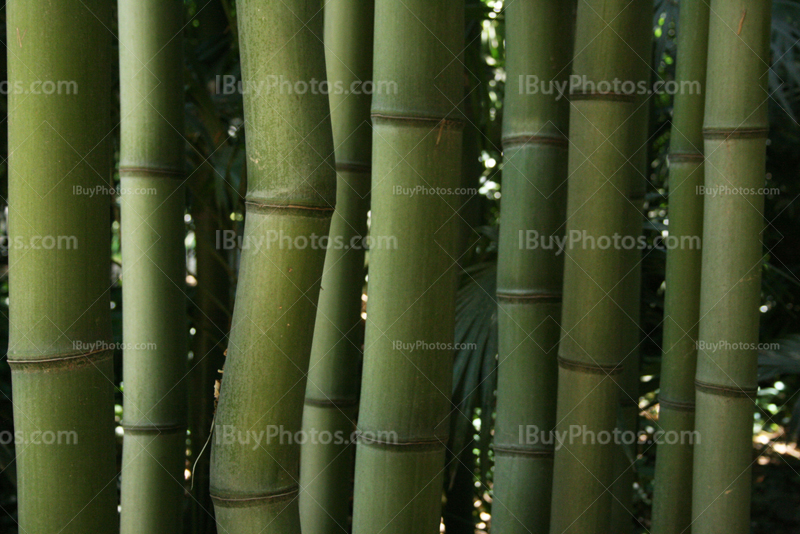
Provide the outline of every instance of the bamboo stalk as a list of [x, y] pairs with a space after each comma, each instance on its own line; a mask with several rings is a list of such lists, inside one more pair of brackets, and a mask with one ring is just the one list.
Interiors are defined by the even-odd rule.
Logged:
[[[331, 0], [325, 6], [324, 32], [328, 81], [332, 88], [329, 94], [337, 170], [337, 208], [333, 215], [312, 346], [302, 427], [310, 438], [302, 445], [300, 478], [301, 490], [299, 501], [303, 530], [312, 534], [339, 533], [347, 531], [352, 493], [353, 447], [349, 439], [354, 432], [360, 386], [359, 371], [363, 333], [361, 327], [361, 298], [364, 282], [364, 238], [367, 233], [371, 163], [370, 95], [364, 84], [372, 79], [372, 55], [374, 0]], [[357, 93], [348, 94], [335, 88], [356, 89]]]
[[[617, 534], [631, 533], [634, 527], [633, 496], [633, 486], [636, 480], [635, 462], [637, 442], [635, 437], [638, 430], [639, 410], [641, 329], [640, 324], [642, 261], [642, 249], [637, 246], [625, 248], [621, 265], [622, 305], [625, 317], [622, 333], [623, 337], [622, 359], [623, 373], [619, 382], [620, 388], [617, 427], [624, 439], [616, 445], [614, 473], [611, 525], [611, 531]], [[646, 177], [648, 171], [649, 123], [651, 94], [640, 93], [635, 102], [636, 110], [623, 127], [631, 129], [631, 148], [634, 154], [630, 159], [627, 174], [629, 181], [626, 191], [629, 202], [625, 209], [626, 227], [625, 234], [640, 239], [644, 217], [643, 213]], [[652, 7], [646, 2], [640, 2], [631, 7], [636, 10], [635, 30], [627, 41], [634, 56], [630, 65], [634, 83], [650, 82], [652, 67]]]
[[[498, 533], [548, 533], [549, 527], [554, 442], [541, 438], [555, 429], [557, 383], [558, 379], [557, 348], [560, 333], [561, 293], [563, 278], [563, 258], [557, 247], [551, 247], [537, 240], [563, 236], [566, 219], [567, 165], [569, 106], [567, 98], [529, 88], [526, 83], [534, 78], [562, 83], [569, 79], [575, 3], [558, 0], [517, 0], [506, 8], [507, 84], [503, 129], [504, 166], [503, 195], [498, 260], [497, 298], [498, 302], [499, 362], [497, 394], [497, 414], [494, 443], [495, 460], [492, 529]], [[535, 439], [528, 439], [528, 430], [532, 430]]]
[[110, 138], [111, 87], [108, 66], [111, 61], [111, 3], [98, 0], [63, 0], [58, 3], [32, 0], [7, 3], [9, 82], [20, 82], [26, 93], [9, 92], [9, 233], [10, 333], [8, 359], [12, 370], [16, 448], [19, 531], [31, 534], [111, 534], [117, 531], [113, 380], [109, 288], [109, 226], [111, 177]]
[[616, 424], [624, 360], [632, 348], [632, 333], [639, 333], [630, 311], [634, 304], [627, 284], [637, 277], [631, 247], [639, 233], [641, 216], [637, 203], [641, 198], [641, 169], [636, 168], [643, 140], [642, 101], [629, 86], [613, 87], [614, 80], [636, 84], [642, 79], [649, 52], [642, 56], [644, 38], [650, 38], [650, 6], [647, 2], [579, 2], [573, 72], [588, 83], [571, 91], [569, 182], [567, 217], [567, 236], [579, 236], [578, 242], [566, 248], [562, 329], [559, 351], [557, 430], [569, 434], [577, 429], [580, 435], [560, 440], [555, 453], [551, 529], [552, 534], [610, 532], [616, 447], [610, 439]]
[[764, 196], [760, 190], [765, 182], [766, 139], [768, 132], [767, 105], [767, 74], [769, 51], [771, 4], [769, 0], [756, 0], [743, 3], [730, 0], [714, 0], [710, 7], [709, 49], [704, 123], [705, 183], [707, 188], [731, 188], [735, 191], [707, 197], [704, 206], [704, 220], [698, 357], [696, 380], [696, 410], [693, 484], [692, 531], [698, 534], [723, 533], [740, 534], [750, 532], [750, 512], [753, 404], [757, 389], [757, 345], [758, 340]]
[[184, 225], [182, 45], [183, 5], [179, 0], [119, 0], [121, 135], [120, 178], [123, 309], [123, 424], [124, 432], [121, 480], [121, 534], [173, 533], [182, 531], [182, 514], [175, 513], [183, 501], [186, 428], [186, 323]]
[[[685, 436], [694, 431], [695, 390], [694, 383], [697, 359], [697, 342], [700, 300], [702, 247], [680, 242], [693, 237], [699, 245], [703, 229], [703, 197], [699, 190], [704, 183], [703, 146], [703, 126], [709, 22], [709, 6], [704, 0], [686, 0], [681, 5], [678, 36], [676, 82], [698, 82], [699, 92], [680, 91], [675, 95], [669, 158], [669, 234], [679, 245], [667, 252], [663, 347], [659, 401], [659, 427], [666, 435]], [[690, 441], [676, 441], [671, 438], [658, 444], [657, 450], [653, 507], [653, 533], [658, 534], [681, 534], [689, 529], [691, 521], [693, 445]]]
[[[374, 76], [377, 90], [372, 102], [373, 126], [372, 239], [384, 239], [384, 245], [371, 248], [363, 385], [358, 428], [361, 436], [357, 445], [353, 530], [354, 534], [397, 534], [437, 532], [440, 526], [442, 482], [452, 376], [452, 353], [457, 226], [456, 217], [462, 141], [459, 107], [463, 91], [463, 66], [458, 58], [463, 48], [464, 3], [460, 0], [377, 0], [375, 24]], [[419, 187], [428, 193], [408, 194]], [[389, 90], [393, 81], [397, 90]]]
[[299, 534], [298, 486], [300, 446], [295, 438], [301, 427], [303, 403], [316, 308], [325, 254], [318, 240], [328, 234], [336, 190], [328, 98], [309, 84], [325, 80], [320, 3], [309, 0], [242, 0], [237, 6], [243, 76], [248, 166], [247, 213], [240, 270], [226, 365], [217, 412], [211, 460], [211, 492], [215, 507], [218, 530], [232, 534], [257, 533]]

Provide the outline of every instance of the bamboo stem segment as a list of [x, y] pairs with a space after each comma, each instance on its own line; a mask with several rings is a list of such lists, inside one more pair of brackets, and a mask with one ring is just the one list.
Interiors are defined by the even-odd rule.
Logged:
[[697, 441], [694, 448], [692, 531], [701, 534], [719, 533], [744, 534], [750, 531], [750, 515], [753, 403], [757, 387], [757, 346], [758, 341], [763, 219], [766, 143], [768, 128], [767, 110], [768, 92], [767, 88], [771, 7], [770, 0], [756, 0], [744, 3], [731, 0], [713, 0], [711, 4], [704, 130], [705, 187], [720, 193], [705, 199], [704, 212], [702, 278], [696, 383], [696, 421]]
[[[302, 428], [310, 438], [302, 446], [300, 480], [302, 489], [299, 500], [303, 531], [312, 534], [338, 534], [347, 530], [352, 492], [353, 446], [349, 438], [354, 432], [360, 385], [358, 373], [363, 339], [361, 324], [361, 298], [364, 282], [365, 237], [367, 233], [371, 164], [370, 92], [363, 90], [372, 77], [372, 56], [374, 0], [331, 0], [325, 6], [324, 32], [328, 83], [334, 88], [329, 95], [337, 169], [337, 206], [333, 215], [314, 333]], [[347, 88], [348, 92], [340, 91], [335, 87]]]
[[554, 442], [542, 438], [554, 430], [556, 421], [557, 353], [563, 277], [563, 257], [556, 248], [545, 246], [537, 240], [563, 236], [566, 218], [567, 164], [569, 105], [565, 97], [554, 102], [555, 95], [530, 90], [527, 82], [534, 79], [563, 82], [568, 79], [575, 3], [558, 0], [516, 0], [506, 8], [507, 75], [508, 79], [504, 119], [503, 209], [500, 230], [497, 286], [499, 350], [497, 418], [494, 442], [495, 462], [492, 529], [499, 534], [548, 533], [549, 527]]
[[182, 515], [175, 513], [183, 501], [187, 407], [184, 377], [187, 362], [185, 278], [183, 161], [184, 155], [183, 123], [182, 48], [183, 4], [178, 0], [119, 0], [120, 51], [121, 133], [120, 178], [123, 308], [123, 423], [124, 433], [121, 481], [121, 534], [174, 533], [182, 531]]
[[372, 237], [397, 246], [374, 246], [370, 251], [370, 271], [363, 381], [358, 427], [361, 437], [357, 445], [353, 533], [357, 534], [406, 534], [410, 532], [437, 532], [441, 521], [442, 473], [449, 422], [454, 316], [456, 217], [462, 141], [459, 107], [463, 91], [463, 66], [458, 57], [463, 48], [464, 3], [460, 0], [376, 0], [374, 74], [377, 91], [372, 102], [373, 126]]
[[691, 522], [693, 443], [684, 437], [694, 432], [695, 393], [694, 381], [697, 359], [697, 342], [700, 300], [703, 220], [703, 196], [699, 188], [704, 185], [703, 134], [709, 18], [709, 4], [703, 0], [686, 0], [681, 5], [678, 36], [676, 81], [696, 82], [701, 91], [682, 91], [675, 95], [669, 158], [669, 234], [679, 245], [667, 252], [662, 368], [659, 398], [659, 425], [664, 434], [679, 437], [677, 442], [672, 438], [658, 444], [657, 450], [653, 510], [653, 533], [658, 534], [680, 534], [689, 530]]
[[57, 3], [33, 0], [8, 2], [8, 80], [20, 83], [26, 92], [9, 91], [9, 235], [10, 333], [8, 357], [12, 372], [16, 450], [19, 531], [34, 534], [112, 534], [118, 531], [114, 421], [114, 385], [110, 319], [109, 219], [111, 182], [110, 123], [111, 87], [108, 65], [111, 59], [111, 3], [99, 0], [64, 0]]
[[309, 84], [326, 80], [320, 2], [308, 0], [242, 0], [237, 5], [242, 64], [248, 167], [247, 209], [236, 302], [215, 425], [211, 459], [211, 489], [219, 531], [234, 534], [299, 534], [298, 482], [300, 444], [296, 437], [301, 428], [303, 403], [316, 308], [325, 254], [319, 238], [328, 235], [336, 188], [328, 97], [320, 91], [309, 91]]
[[[642, 217], [634, 199], [641, 198], [641, 169], [634, 169], [643, 140], [637, 112], [643, 103], [630, 88], [640, 81], [649, 57], [638, 44], [650, 35], [650, 4], [643, 2], [589, 0], [578, 5], [573, 73], [586, 82], [571, 91], [568, 210], [567, 214], [567, 235], [580, 236], [580, 241], [566, 249], [559, 363], [557, 430], [570, 436], [577, 428], [581, 434], [556, 444], [550, 533], [555, 534], [575, 533], [586, 534], [609, 532], [611, 527], [612, 492], [616, 446], [610, 439], [596, 439], [612, 435], [617, 423], [619, 393], [625, 361], [632, 348], [627, 331], [636, 331], [629, 311], [631, 300], [624, 281], [632, 266], [631, 243], [635, 243], [641, 229], [631, 224]], [[616, 90], [614, 80], [627, 83]], [[609, 245], [616, 238], [619, 244]]]

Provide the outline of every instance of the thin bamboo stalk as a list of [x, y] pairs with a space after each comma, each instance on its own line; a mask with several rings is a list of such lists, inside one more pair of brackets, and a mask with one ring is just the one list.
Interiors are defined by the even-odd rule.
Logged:
[[681, 5], [678, 33], [676, 82], [697, 82], [700, 91], [681, 91], [675, 95], [669, 158], [669, 234], [679, 245], [667, 251], [663, 346], [659, 403], [659, 428], [670, 438], [658, 444], [657, 449], [653, 511], [653, 533], [658, 534], [681, 534], [689, 529], [691, 521], [693, 447], [691, 441], [680, 438], [694, 431], [695, 392], [694, 386], [697, 358], [697, 342], [700, 300], [702, 250], [699, 245], [703, 229], [703, 197], [699, 188], [704, 185], [703, 142], [703, 126], [709, 22], [709, 6], [705, 0], [685, 0]]
[[181, 28], [183, 24], [183, 3], [179, 0], [119, 0], [121, 134], [120, 179], [123, 306], [123, 424], [124, 432], [121, 480], [121, 534], [174, 533], [182, 531], [182, 515], [174, 512], [181, 507], [183, 497], [187, 408], [184, 378], [187, 358], [185, 279], [183, 160], [184, 156]]
[[328, 81], [332, 88], [329, 94], [337, 170], [337, 208], [333, 215], [312, 346], [303, 420], [303, 427], [309, 438], [302, 446], [300, 480], [302, 490], [299, 500], [303, 530], [311, 534], [333, 534], [347, 531], [350, 511], [354, 449], [349, 437], [354, 432], [360, 386], [359, 371], [363, 333], [361, 327], [361, 298], [364, 282], [364, 238], [367, 233], [371, 164], [370, 94], [363, 83], [371, 81], [374, 10], [374, 0], [330, 0], [325, 6], [324, 32]]
[[[377, 91], [372, 102], [373, 125], [372, 238], [363, 384], [358, 425], [360, 436], [357, 446], [353, 530], [355, 534], [437, 533], [440, 524], [443, 465], [449, 424], [452, 359], [457, 224], [456, 217], [462, 141], [459, 106], [463, 91], [463, 65], [458, 59], [463, 47], [464, 5], [462, 0], [376, 0], [374, 74]], [[385, 241], [382, 247], [374, 243], [376, 239]]]
[[237, 6], [243, 76], [248, 166], [247, 213], [240, 270], [226, 364], [216, 418], [211, 460], [211, 492], [215, 507], [218, 530], [232, 534], [300, 533], [298, 487], [300, 445], [295, 437], [301, 428], [303, 403], [316, 308], [325, 255], [318, 241], [328, 234], [335, 201], [336, 187], [328, 97], [310, 86], [325, 79], [320, 2], [309, 0], [242, 0]]
[[118, 531], [113, 400], [113, 349], [111, 342], [109, 286], [111, 157], [109, 140], [111, 88], [108, 65], [112, 60], [110, 26], [112, 4], [99, 0], [65, 0], [58, 2], [27, 0], [7, 3], [9, 82], [20, 82], [26, 93], [9, 92], [9, 234], [10, 334], [8, 358], [12, 371], [17, 463], [19, 531], [34, 534], [111, 534]]
[[767, 91], [771, 4], [770, 0], [755, 0], [744, 3], [732, 0], [713, 0], [710, 6], [709, 46], [704, 126], [705, 187], [722, 193], [705, 199], [704, 214], [702, 268], [696, 385], [696, 410], [693, 484], [692, 532], [699, 534], [743, 534], [750, 531], [750, 515], [753, 403], [757, 389], [757, 351], [761, 279], [763, 215], [766, 145], [768, 130]]
[[561, 0], [516, 0], [506, 8], [507, 86], [503, 129], [504, 167], [502, 211], [499, 242], [497, 296], [498, 305], [499, 357], [496, 418], [494, 445], [495, 460], [492, 529], [499, 534], [549, 532], [554, 443], [548, 438], [555, 425], [558, 374], [557, 347], [560, 333], [561, 295], [563, 280], [563, 257], [558, 249], [540, 240], [564, 236], [566, 214], [569, 105], [566, 98], [527, 84], [534, 79], [566, 83], [570, 72], [575, 3]]
[[[573, 72], [587, 82], [571, 92], [571, 100], [567, 234], [579, 240], [566, 248], [562, 332], [559, 351], [557, 430], [567, 436], [559, 442], [555, 453], [551, 527], [552, 534], [610, 532], [615, 455], [619, 450], [610, 439], [616, 426], [623, 364], [633, 345], [631, 334], [639, 331], [630, 312], [633, 307], [632, 291], [625, 284], [636, 278], [635, 261], [631, 247], [640, 232], [641, 169], [636, 168], [643, 140], [642, 100], [630, 87], [643, 79], [649, 55], [642, 44], [650, 34], [650, 6], [647, 2], [595, 1], [579, 2]], [[614, 87], [615, 80], [629, 84]]]
[[[635, 464], [637, 443], [635, 436], [638, 430], [640, 377], [640, 347], [642, 335], [640, 324], [642, 261], [642, 249], [638, 246], [625, 248], [621, 267], [623, 299], [621, 303], [626, 318], [622, 330], [623, 339], [622, 360], [623, 372], [620, 382], [618, 429], [623, 439], [616, 446], [615, 458], [611, 526], [611, 531], [617, 534], [631, 533], [634, 527], [633, 486], [636, 480]], [[626, 225], [625, 234], [640, 239], [644, 217], [643, 210], [648, 162], [650, 105], [653, 97], [644, 91], [639, 93], [635, 102], [636, 110], [624, 127], [631, 129], [632, 136], [631, 141], [634, 153], [629, 162], [627, 173], [629, 180], [626, 191], [629, 202], [625, 209]], [[636, 11], [636, 29], [627, 40], [635, 57], [631, 66], [633, 81], [638, 83], [650, 81], [652, 69], [652, 7], [645, 1], [632, 6]]]

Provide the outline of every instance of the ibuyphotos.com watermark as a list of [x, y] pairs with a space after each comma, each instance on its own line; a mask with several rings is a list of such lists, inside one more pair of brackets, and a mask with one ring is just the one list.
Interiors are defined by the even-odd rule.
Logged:
[[153, 187], [146, 188], [142, 187], [138, 188], [111, 187], [104, 185], [99, 185], [91, 187], [86, 187], [79, 185], [75, 185], [73, 188], [73, 195], [80, 196], [88, 196], [91, 198], [95, 196], [131, 195], [154, 195], [158, 192], [157, 188]]
[[638, 81], [614, 79], [610, 80], [591, 80], [584, 75], [571, 75], [568, 80], [544, 80], [535, 75], [519, 75], [518, 80], [518, 90], [520, 95], [533, 95], [537, 94], [554, 95], [556, 102], [572, 94], [596, 94], [601, 93], [629, 96], [644, 95], [674, 95], [678, 94], [701, 95], [702, 87], [699, 81], [680, 80], [656, 81], [652, 85], [646, 81]]
[[447, 196], [453, 195], [462, 196], [474, 196], [478, 194], [478, 189], [472, 188], [450, 188], [430, 187], [422, 185], [417, 185], [413, 187], [407, 187], [400, 185], [395, 185], [392, 189], [393, 195], [414, 197], [415, 196], [432, 196], [430, 195]]
[[636, 236], [616, 234], [600, 236], [591, 236], [584, 230], [572, 230], [563, 235], [543, 235], [535, 230], [520, 230], [518, 234], [518, 244], [520, 250], [533, 250], [538, 249], [555, 251], [555, 256], [562, 255], [565, 251], [576, 250], [671, 250], [677, 249], [686, 250], [701, 250], [701, 237], [685, 235], [681, 236], [658, 235], [653, 238], [651, 243], [645, 235]]
[[267, 75], [263, 80], [238, 80], [234, 75], [216, 76], [215, 90], [218, 95], [249, 94], [259, 95], [264, 94], [299, 95], [310, 94], [331, 95], [394, 95], [398, 93], [398, 83], [391, 81], [354, 81], [348, 85], [341, 81], [330, 82], [326, 80], [311, 79], [307, 80], [292, 80], [282, 75]]
[[702, 185], [696, 187], [696, 194], [701, 195], [708, 196], [712, 198], [724, 196], [773, 196], [781, 194], [780, 188], [774, 187], [754, 188], [732, 187], [726, 185], [722, 185], [709, 187]]
[[741, 342], [719, 341], [711, 342], [700, 340], [696, 342], [696, 348], [700, 351], [711, 353], [719, 351], [780, 351], [780, 343], [757, 343]]
[[395, 444], [399, 443], [397, 432], [391, 431], [370, 432], [366, 431], [354, 431], [349, 433], [344, 431], [333, 431], [312, 429], [308, 430], [288, 430], [282, 425], [268, 425], [263, 429], [241, 429], [233, 425], [215, 425], [214, 430], [215, 441], [217, 445], [229, 445], [238, 444], [244, 446], [249, 446], [254, 450], [267, 445], [300, 445], [309, 444], [332, 445], [347, 445], [354, 444], [359, 440], [371, 441], [389, 444]]
[[667, 431], [659, 430], [652, 434], [641, 431], [637, 432], [616, 428], [611, 431], [602, 430], [598, 431], [591, 430], [585, 425], [571, 425], [565, 430], [544, 430], [535, 425], [519, 425], [519, 445], [540, 445], [553, 446], [557, 450], [564, 446], [568, 446], [577, 444], [584, 445], [630, 445], [651, 439], [657, 444], [665, 443], [670, 445], [679, 444], [700, 444], [700, 434], [696, 431]]
[[25, 94], [38, 95], [78, 95], [78, 83], [73, 80], [36, 80], [26, 83], [20, 79], [15, 81], [4, 81], [0, 82], [0, 94], [5, 95], [21, 95]]
[[0, 235], [0, 254], [7, 256], [10, 250], [76, 250], [79, 248], [77, 236], [57, 235], [44, 235], [18, 236], [10, 237], [6, 235]]
[[17, 446], [26, 445], [78, 445], [78, 435], [77, 431], [71, 430], [46, 431], [36, 430], [28, 433], [18, 430], [13, 432], [9, 431], [0, 431], [0, 445], [9, 445], [13, 444]]
[[423, 340], [417, 340], [413, 342], [409, 342], [398, 340], [394, 340], [391, 347], [395, 350], [399, 350], [405, 352], [409, 352], [431, 350], [445, 350], [449, 351], [464, 350], [477, 350], [477, 344], [473, 343], [457, 343], [435, 342], [427, 342]]
[[313, 233], [309, 235], [286, 235], [281, 231], [269, 230], [266, 235], [239, 235], [233, 230], [217, 230], [216, 235], [216, 249], [221, 250], [245, 250], [252, 249], [256, 251], [272, 249], [291, 250], [326, 250], [330, 249], [339, 250], [396, 250], [398, 246], [397, 236], [354, 236], [350, 239], [346, 239], [339, 235], [332, 237]]
[[93, 342], [73, 341], [73, 350], [77, 350], [85, 353], [106, 351], [113, 350], [157, 350], [157, 344], [152, 342], [133, 343], [98, 341]]

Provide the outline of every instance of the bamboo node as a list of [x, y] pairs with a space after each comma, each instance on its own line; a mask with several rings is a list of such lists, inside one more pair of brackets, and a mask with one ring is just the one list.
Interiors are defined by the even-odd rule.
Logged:
[[658, 401], [661, 407], [668, 408], [678, 411], [689, 412], [695, 412], [695, 408], [696, 404], [692, 401], [677, 401], [671, 400], [659, 394]]
[[215, 505], [229, 508], [257, 506], [263, 504], [272, 504], [292, 500], [299, 494], [299, 486], [293, 486], [286, 488], [282, 488], [272, 492], [268, 492], [260, 494], [234, 497], [232, 496], [217, 495], [213, 489], [210, 493], [211, 498]]
[[523, 135], [519, 136], [514, 136], [504, 137], [502, 140], [502, 144], [503, 148], [520, 145], [524, 146], [529, 144], [534, 145], [552, 145], [561, 148], [568, 148], [569, 142], [567, 138], [562, 136], [551, 136], [529, 135]]
[[182, 179], [186, 176], [182, 170], [162, 168], [152, 167], [134, 167], [120, 166], [119, 171], [120, 177], [134, 176], [157, 177]]
[[709, 394], [723, 396], [742, 398], [748, 398], [755, 401], [758, 389], [757, 387], [753, 388], [749, 388], [733, 387], [706, 383], [699, 380], [695, 380], [696, 390]]
[[376, 113], [372, 113], [371, 116], [374, 122], [381, 120], [386, 121], [400, 121], [432, 125], [434, 127], [439, 127], [440, 131], [445, 128], [460, 130], [464, 128], [464, 122], [457, 119], [437, 117], [415, 116], [407, 116], [395, 115]]
[[704, 128], [703, 133], [704, 139], [721, 139], [725, 140], [730, 139], [755, 139], [762, 138], [766, 139], [768, 137], [769, 129], [765, 128]]
[[605, 365], [581, 362], [566, 359], [560, 356], [557, 359], [558, 363], [561, 368], [595, 374], [604, 374], [608, 376], [617, 375], [622, 373], [624, 369], [623, 364], [609, 365]]
[[15, 370], [31, 371], [42, 370], [49, 370], [63, 368], [72, 368], [91, 364], [95, 364], [113, 357], [113, 349], [104, 348], [80, 354], [68, 353], [60, 355], [53, 355], [47, 358], [39, 359], [29, 359], [7, 358], [9, 365]]

